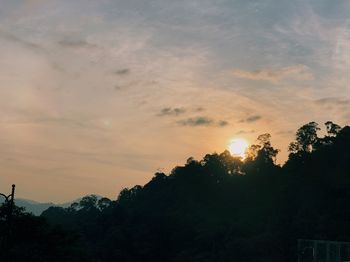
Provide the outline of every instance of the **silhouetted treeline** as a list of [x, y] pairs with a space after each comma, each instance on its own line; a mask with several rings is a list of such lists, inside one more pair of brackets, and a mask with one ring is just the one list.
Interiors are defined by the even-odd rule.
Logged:
[[[326, 123], [326, 136], [318, 137], [319, 127], [314, 121], [300, 127], [289, 149], [290, 153], [289, 158], [283, 166], [276, 165], [275, 161], [278, 151], [271, 145], [269, 133], [259, 136], [256, 144], [250, 147], [247, 158], [243, 161], [234, 157], [227, 151], [220, 154], [208, 154], [201, 160], [189, 158], [184, 166], [175, 167], [169, 175], [158, 173], [145, 185], [122, 190], [115, 202], [105, 198], [99, 199], [95, 196], [88, 196], [68, 208], [50, 207], [39, 218], [18, 212], [14, 224], [27, 225], [23, 228], [15, 226], [12, 236], [11, 252], [19, 257], [17, 261], [155, 261], [185, 262], [190, 261], [240, 261], [261, 261], [267, 262], [296, 261], [296, 246], [298, 238], [337, 240], [350, 241], [350, 127], [341, 127], [331, 122]], [[41, 256], [46, 256], [51, 259], [34, 260]]]

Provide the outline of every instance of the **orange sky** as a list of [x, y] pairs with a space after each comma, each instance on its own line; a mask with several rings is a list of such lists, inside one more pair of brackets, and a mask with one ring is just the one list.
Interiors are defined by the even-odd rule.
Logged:
[[253, 143], [259, 134], [271, 132], [273, 145], [281, 150], [277, 161], [282, 164], [287, 158], [287, 146], [299, 126], [310, 121], [325, 122], [330, 119], [341, 125], [349, 124], [350, 114], [349, 68], [350, 64], [349, 1], [281, 1], [275, 2], [263, 1], [167, 1], [161, 0], [140, 1], [52, 0], [30, 1], [26, 0], [10, 1], [0, 0], [0, 144], [0, 192], [8, 192], [12, 183], [16, 183], [18, 196], [35, 200], [61, 202], [71, 200], [86, 194], [94, 193], [114, 198], [122, 188], [146, 183], [158, 169], [168, 173], [174, 166], [183, 164], [190, 155], [200, 160], [206, 153], [223, 152], [232, 138], [241, 137]]

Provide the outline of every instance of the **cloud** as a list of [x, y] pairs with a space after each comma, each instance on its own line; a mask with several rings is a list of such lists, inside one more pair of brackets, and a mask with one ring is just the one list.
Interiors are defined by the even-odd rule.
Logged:
[[235, 133], [236, 135], [251, 134], [257, 132], [254, 130], [241, 130]]
[[272, 70], [274, 69], [266, 69], [253, 71], [235, 70], [233, 71], [233, 75], [239, 78], [252, 80], [257, 81], [268, 81], [275, 84], [288, 79], [292, 80], [301, 81], [313, 80], [314, 78], [313, 74], [310, 68], [302, 64], [298, 65], [285, 67], [278, 69]]
[[0, 29], [0, 38], [2, 38], [8, 41], [19, 44], [20, 45], [33, 51], [47, 51], [43, 47], [39, 45], [23, 39], [15, 35], [8, 32], [4, 31]]
[[206, 109], [202, 107], [198, 107], [194, 110], [197, 112], [201, 112], [205, 110]]
[[97, 45], [89, 43], [89, 42], [83, 39], [71, 39], [68, 38], [58, 41], [58, 44], [63, 47], [68, 48], [97, 48]]
[[332, 117], [343, 115], [345, 120], [346, 120], [350, 119], [348, 117], [344, 115], [345, 113], [349, 112], [350, 99], [346, 99], [333, 97], [326, 97], [314, 101], [315, 106], [316, 105], [317, 110], [322, 110], [325, 114], [333, 112], [331, 113], [335, 116]]
[[122, 68], [124, 69], [120, 69], [114, 72], [116, 75], [126, 75], [130, 73], [130, 69], [126, 68]]
[[185, 126], [211, 126], [214, 122], [215, 121], [207, 117], [196, 117], [194, 118], [189, 118], [184, 120], [178, 121], [179, 124]]
[[75, 130], [81, 130], [82, 128], [88, 130], [99, 130], [101, 131], [106, 128], [110, 128], [112, 120], [110, 118], [99, 116], [98, 117], [89, 115], [75, 114], [60, 114], [56, 113], [44, 112], [40, 110], [30, 110], [20, 109], [10, 109], [6, 112], [7, 116], [1, 118], [0, 125], [13, 125], [32, 126], [34, 125], [38, 127], [40, 126], [49, 128], [58, 126], [62, 127], [71, 128]]
[[223, 120], [216, 121], [208, 117], [200, 116], [199, 117], [195, 117], [182, 120], [177, 122], [179, 124], [183, 126], [209, 126], [224, 127], [228, 125], [229, 124], [227, 121]]
[[250, 116], [244, 119], [242, 119], [238, 122], [242, 123], [246, 122], [247, 123], [252, 123], [257, 121], [263, 118], [261, 117], [263, 116], [257, 115], [254, 115]]
[[51, 68], [56, 71], [61, 72], [61, 73], [66, 72], [65, 68], [61, 65], [58, 63], [54, 61], [51, 63]]
[[[2, 85], [0, 89], [2, 121], [11, 120], [1, 125], [2, 140], [12, 146], [1, 146], [1, 154], [12, 157], [10, 150], [22, 151], [23, 145], [29, 145], [25, 152], [29, 155], [49, 157], [59, 165], [66, 163], [73, 168], [71, 175], [87, 176], [100, 173], [92, 187], [113, 196], [115, 188], [144, 182], [160, 162], [169, 169], [191, 150], [197, 155], [220, 144], [221, 135], [212, 140], [213, 133], [205, 132], [194, 140], [192, 135], [200, 129], [213, 129], [241, 134], [252, 132], [269, 132], [294, 129], [301, 121], [307, 121], [323, 112], [316, 121], [332, 119], [343, 124], [349, 114], [344, 99], [350, 98], [347, 85], [349, 78], [347, 71], [350, 63], [350, 34], [348, 16], [349, 8], [339, 3], [330, 5], [328, 1], [272, 1], [200, 1], [200, 9], [197, 1], [152, 1], [152, 5], [142, 1], [88, 1], [49, 1], [48, 5], [21, 8], [24, 1], [0, 1], [0, 42], [2, 53], [0, 64]], [[129, 166], [121, 171], [93, 165], [83, 156], [67, 157], [42, 151], [50, 147], [100, 153], [99, 159], [114, 159], [119, 152], [126, 152], [133, 156], [142, 152], [158, 155], [160, 149], [170, 150], [167, 154], [133, 163], [135, 157], [121, 160]], [[28, 173], [28, 180], [37, 174], [26, 167], [49, 168], [51, 163], [34, 160], [20, 170], [15, 165], [3, 171]], [[37, 110], [48, 114], [21, 117], [14, 113], [7, 113], [7, 108], [19, 108], [29, 112]], [[341, 108], [332, 100], [315, 103], [315, 99], [339, 95]], [[72, 183], [74, 189], [70, 196], [85, 186], [80, 181]], [[280, 136], [279, 147], [287, 146], [287, 136]], [[42, 178], [49, 191], [53, 188], [44, 173]], [[329, 7], [324, 14], [316, 13], [321, 5]], [[335, 109], [327, 111], [321, 104], [333, 104]], [[63, 183], [59, 195], [69, 196]], [[28, 183], [28, 192], [39, 192]], [[115, 177], [109, 173], [119, 175], [117, 184], [111, 182]], [[187, 110], [183, 114], [175, 111], [182, 106]], [[106, 129], [109, 124], [108, 117], [117, 123]], [[142, 172], [134, 174], [134, 167], [139, 167]], [[316, 81], [297, 82], [314, 77]], [[276, 83], [287, 84], [277, 90]], [[30, 122], [20, 126], [11, 122]], [[109, 10], [123, 10], [116, 15]], [[229, 130], [235, 124], [239, 127], [235, 130]], [[11, 180], [23, 178], [21, 174]], [[96, 128], [101, 128], [103, 132], [96, 132]], [[275, 119], [269, 123], [264, 119]], [[242, 125], [235, 122], [242, 119]], [[42, 148], [32, 148], [39, 144]], [[310, 10], [304, 7], [311, 4]], [[240, 82], [238, 87], [233, 80]], [[33, 2], [45, 0], [27, 0]]]
[[115, 91], [119, 91], [123, 88], [119, 85], [114, 85], [114, 89]]
[[177, 116], [181, 114], [183, 114], [187, 111], [186, 110], [185, 108], [176, 108], [166, 107], [168, 108], [163, 108], [159, 114], [157, 115], [160, 116]]
[[78, 128], [82, 128], [93, 129], [97, 128], [97, 126], [92, 120], [84, 119], [79, 119], [66, 117], [46, 116], [32, 116], [24, 114], [23, 113], [22, 118], [13, 119], [9, 119], [4, 122], [1, 123], [4, 124], [29, 124], [50, 125], [58, 125], [67, 127]]
[[92, 128], [92, 126], [85, 121], [80, 119], [79, 120], [71, 118], [61, 117], [41, 117], [43, 118], [32, 119], [29, 121], [33, 123], [44, 124], [56, 124], [65, 126], [69, 126], [87, 128]]
[[228, 122], [224, 120], [220, 120], [218, 123], [218, 126], [223, 127], [229, 125], [229, 122]]
[[328, 97], [324, 98], [316, 100], [315, 101], [316, 104], [322, 106], [335, 106], [344, 105], [348, 105], [350, 104], [350, 100], [346, 99], [342, 99], [333, 97]]

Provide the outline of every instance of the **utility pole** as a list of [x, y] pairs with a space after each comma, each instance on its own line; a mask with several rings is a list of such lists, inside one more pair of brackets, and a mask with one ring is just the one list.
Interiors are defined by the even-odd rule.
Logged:
[[15, 185], [13, 183], [12, 187], [11, 194], [7, 195], [2, 193], [0, 193], [0, 197], [1, 196], [5, 198], [5, 202], [3, 204], [4, 209], [5, 213], [4, 220], [3, 232], [0, 232], [0, 255], [1, 261], [10, 261], [8, 256], [9, 252], [11, 236], [12, 224], [12, 220], [14, 204], [15, 189]]

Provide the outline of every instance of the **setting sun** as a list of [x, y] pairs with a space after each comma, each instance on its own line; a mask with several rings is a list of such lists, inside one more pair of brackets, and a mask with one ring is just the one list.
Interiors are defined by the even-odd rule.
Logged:
[[239, 138], [231, 140], [228, 146], [228, 148], [230, 152], [233, 156], [244, 158], [245, 158], [246, 154], [246, 151], [249, 145], [249, 144], [246, 140], [241, 138]]

